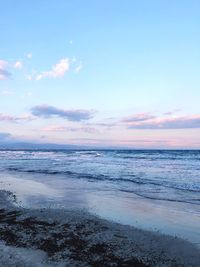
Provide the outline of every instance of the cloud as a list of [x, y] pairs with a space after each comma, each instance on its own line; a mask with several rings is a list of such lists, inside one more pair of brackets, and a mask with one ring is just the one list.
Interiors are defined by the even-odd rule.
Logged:
[[0, 69], [4, 69], [7, 65], [7, 61], [1, 60], [0, 61]]
[[83, 67], [83, 65], [81, 61], [80, 61], [78, 66], [75, 68], [75, 72], [78, 73], [80, 72]]
[[174, 110], [167, 112], [163, 113], [163, 115], [168, 115], [166, 116], [171, 115], [177, 114], [176, 113], [181, 111], [181, 109], [174, 109]]
[[0, 60], [0, 80], [5, 80], [10, 78], [11, 77], [11, 73], [6, 70], [7, 62], [3, 60]]
[[28, 91], [26, 94], [27, 97], [30, 97], [34, 94], [30, 91]]
[[135, 120], [127, 122], [126, 127], [130, 129], [185, 129], [200, 128], [200, 115], [192, 115], [194, 116], [175, 117], [165, 118], [167, 117], [163, 118], [156, 117], [148, 120], [148, 119], [144, 121], [135, 121]]
[[21, 121], [29, 121], [34, 119], [32, 116], [28, 115], [24, 115], [19, 117], [15, 116], [13, 116], [5, 114], [0, 113], [0, 121], [9, 122], [11, 122], [15, 123]]
[[129, 123], [140, 122], [145, 121], [156, 118], [156, 117], [152, 115], [149, 113], [138, 113], [140, 114], [136, 114], [134, 115], [123, 119], [122, 122], [127, 123], [128, 123], [131, 122]]
[[14, 64], [14, 68], [16, 69], [20, 69], [24, 66], [23, 65], [21, 61], [16, 61]]
[[33, 75], [29, 74], [25, 74], [25, 78], [30, 81], [34, 79]]
[[10, 96], [14, 94], [12, 91], [6, 90], [4, 90], [0, 92], [1, 95], [6, 96]]
[[31, 59], [32, 57], [32, 53], [29, 53], [26, 55], [28, 59]]
[[17, 117], [12, 116], [0, 113], [0, 121], [1, 121], [16, 122], [17, 121]]
[[6, 70], [4, 70], [0, 68], [0, 80], [5, 80], [10, 78], [11, 77], [11, 73]]
[[61, 59], [58, 63], [54, 65], [50, 71], [45, 71], [37, 75], [35, 79], [37, 80], [41, 80], [41, 79], [49, 77], [50, 78], [59, 78], [64, 76], [67, 71], [69, 71], [70, 65], [70, 60], [67, 58], [63, 58], [65, 59]]
[[98, 130], [92, 127], [73, 127], [57, 126], [51, 126], [44, 128], [43, 131], [48, 132], [83, 132], [87, 133], [92, 134], [98, 133]]
[[57, 108], [53, 106], [45, 105], [38, 105], [40, 106], [36, 106], [32, 107], [31, 111], [34, 116], [42, 117], [47, 118], [54, 116], [60, 117], [66, 119], [70, 121], [79, 121], [88, 120], [93, 117], [94, 111], [92, 110], [76, 109], [78, 110], [66, 110]]

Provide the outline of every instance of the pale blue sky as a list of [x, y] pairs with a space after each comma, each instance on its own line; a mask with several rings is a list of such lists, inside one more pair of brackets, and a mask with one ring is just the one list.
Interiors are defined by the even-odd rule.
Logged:
[[[1, 43], [0, 48], [0, 133], [10, 133], [8, 139], [60, 143], [65, 143], [97, 145], [115, 145], [133, 147], [183, 147], [200, 148], [200, 8], [200, 1], [181, 1], [177, 0], [153, 1], [115, 1], [66, 1], [62, 0], [54, 1], [14, 1], [1, 1], [0, 18]], [[68, 119], [71, 111], [75, 112], [73, 119]], [[83, 111], [89, 115], [86, 119], [81, 117]], [[36, 105], [40, 113], [34, 114], [33, 110]]]

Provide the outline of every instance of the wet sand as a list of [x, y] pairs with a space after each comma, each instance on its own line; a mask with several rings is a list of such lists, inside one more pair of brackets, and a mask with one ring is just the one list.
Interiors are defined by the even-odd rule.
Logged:
[[5, 191], [0, 191], [0, 241], [0, 260], [1, 266], [79, 266], [139, 266], [143, 267], [150, 266], [154, 267], [159, 266], [192, 266], [196, 267], [200, 266], [200, 251], [196, 246], [186, 241], [166, 235], [162, 235], [158, 232], [151, 232], [142, 230], [129, 226], [122, 225], [101, 219], [86, 212], [69, 210], [61, 210], [45, 209], [35, 210], [20, 208], [13, 204], [15, 198], [13, 194]]

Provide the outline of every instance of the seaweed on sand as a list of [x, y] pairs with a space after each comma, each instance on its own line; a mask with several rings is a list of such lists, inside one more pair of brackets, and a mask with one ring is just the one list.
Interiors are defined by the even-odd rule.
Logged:
[[90, 240], [92, 235], [98, 233], [104, 234], [107, 228], [94, 220], [86, 220], [83, 224], [83, 222], [72, 225], [66, 223], [64, 224], [57, 222], [50, 223], [50, 222], [33, 217], [22, 217], [21, 211], [16, 210], [8, 211], [1, 209], [0, 212], [0, 239], [5, 241], [5, 244], [20, 247], [39, 249], [45, 251], [50, 259], [54, 261], [63, 260], [61, 261], [70, 260], [88, 265], [89, 266], [99, 267], [102, 266], [115, 266], [148, 267], [143, 263], [134, 257], [124, 258], [115, 253], [115, 245], [111, 242], [107, 243], [99, 241], [98, 239], [96, 243]]

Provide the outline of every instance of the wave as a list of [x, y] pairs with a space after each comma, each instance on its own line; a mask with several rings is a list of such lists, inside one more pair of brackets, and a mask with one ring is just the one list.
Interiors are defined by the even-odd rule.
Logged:
[[132, 190], [120, 189], [121, 192], [132, 193], [133, 193], [138, 196], [149, 199], [163, 201], [175, 202], [191, 204], [200, 205], [199, 200], [200, 202], [200, 199], [193, 199], [189, 200], [179, 199], [175, 199], [164, 197], [160, 198], [162, 197], [157, 197], [156, 195], [154, 196], [150, 196], [145, 194], [139, 193], [136, 191]]
[[10, 167], [6, 169], [9, 171], [15, 171], [20, 172], [31, 173], [46, 174], [56, 175], [59, 174], [73, 174], [73, 172], [69, 171], [64, 171], [50, 170], [36, 169], [38, 170], [32, 169], [25, 169], [13, 167]]
[[101, 157], [102, 155], [102, 153], [95, 151], [75, 151], [74, 153], [77, 155], [84, 156], [88, 156]]
[[32, 169], [27, 169], [16, 167], [8, 167], [7, 170], [10, 171], [14, 171], [18, 172], [42, 174], [55, 175], [68, 175], [74, 178], [79, 179], [83, 179], [99, 181], [106, 181], [122, 183], [127, 183], [141, 185], [151, 185], [153, 186], [166, 188], [173, 189], [181, 191], [185, 191], [189, 192], [198, 193], [200, 192], [200, 186], [194, 184], [191, 186], [187, 184], [177, 185], [179, 184], [174, 184], [164, 181], [163, 182], [155, 181], [148, 179], [138, 177], [135, 175], [131, 175], [132, 179], [124, 177], [112, 177], [107, 175], [101, 174], [94, 175], [96, 174], [83, 173], [75, 172], [67, 170], [62, 170]]

